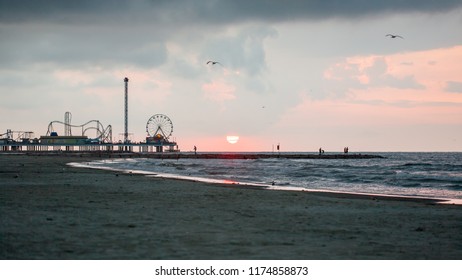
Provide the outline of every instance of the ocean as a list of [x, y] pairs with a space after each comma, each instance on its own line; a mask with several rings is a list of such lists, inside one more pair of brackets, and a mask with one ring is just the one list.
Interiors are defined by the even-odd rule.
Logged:
[[442, 199], [449, 200], [462, 200], [462, 153], [370, 153], [384, 158], [356, 159], [296, 159], [278, 158], [256, 159], [209, 159], [191, 158], [169, 159], [137, 158], [111, 159], [94, 161], [83, 164], [74, 164], [76, 166], [141, 173], [152, 176], [171, 178], [245, 186], [250, 185], [262, 186], [268, 189], [299, 191], [317, 190], [322, 191], [379, 195]]

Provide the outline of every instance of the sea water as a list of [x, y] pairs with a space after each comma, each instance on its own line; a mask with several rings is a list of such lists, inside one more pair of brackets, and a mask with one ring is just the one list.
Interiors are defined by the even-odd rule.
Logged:
[[164, 177], [219, 183], [263, 186], [269, 189], [288, 190], [315, 190], [339, 192], [434, 198], [462, 200], [462, 153], [373, 153], [385, 158], [357, 159], [291, 159], [283, 158], [253, 159], [205, 159], [197, 158], [159, 159], [147, 158], [103, 160], [86, 163], [86, 167], [135, 172]]

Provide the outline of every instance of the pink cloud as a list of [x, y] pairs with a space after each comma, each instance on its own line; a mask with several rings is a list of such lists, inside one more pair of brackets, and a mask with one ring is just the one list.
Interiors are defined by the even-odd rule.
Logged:
[[[341, 91], [348, 92], [369, 89], [371, 94], [377, 90], [382, 93], [384, 89], [389, 88], [403, 93], [408, 92], [415, 93], [412, 89], [420, 91], [420, 98], [426, 101], [439, 102], [460, 102], [459, 97], [450, 96], [443, 93], [446, 90], [448, 83], [457, 84], [462, 82], [462, 76], [459, 75], [462, 71], [462, 64], [458, 63], [462, 60], [462, 46], [457, 46], [452, 48], [429, 50], [425, 51], [402, 53], [383, 56], [361, 56], [346, 58], [343, 62], [336, 63], [327, 69], [324, 74], [325, 79], [329, 81], [326, 87], [328, 89], [330, 84], [339, 87]], [[413, 94], [408, 95], [406, 93], [404, 98], [414, 98]], [[391, 97], [383, 95], [382, 98], [388, 99]]]
[[207, 99], [217, 102], [221, 103], [228, 100], [232, 100], [236, 98], [235, 95], [235, 87], [230, 85], [225, 82], [221, 80], [217, 80], [210, 83], [207, 83], [202, 85], [202, 89], [204, 93], [204, 97]]
[[371, 56], [367, 57], [358, 57], [346, 58], [344, 62], [337, 63], [328, 68], [324, 73], [324, 78], [327, 80], [333, 80], [334, 83], [338, 83], [348, 88], [375, 88], [384, 86], [394, 88], [423, 88], [423, 85], [417, 82], [413, 74], [409, 74], [397, 73], [393, 71], [395, 64], [388, 57], [382, 56]]
[[[344, 142], [375, 150], [387, 149], [418, 150], [457, 150], [457, 137], [462, 137], [459, 131], [462, 124], [462, 94], [455, 92], [448, 92], [447, 87], [449, 81], [457, 85], [462, 82], [462, 63], [462, 46], [451, 48], [405, 53], [382, 56], [371, 56], [347, 58], [342, 62], [333, 65], [327, 69], [324, 76], [329, 81], [325, 86], [326, 92], [332, 87], [344, 93], [333, 98], [314, 99], [308, 94], [301, 94], [299, 104], [288, 111], [280, 119], [273, 129], [283, 131], [290, 135], [312, 134], [305, 141], [312, 149], [318, 142], [338, 149]], [[400, 82], [407, 86], [400, 87]], [[405, 77], [413, 77], [406, 81]]]

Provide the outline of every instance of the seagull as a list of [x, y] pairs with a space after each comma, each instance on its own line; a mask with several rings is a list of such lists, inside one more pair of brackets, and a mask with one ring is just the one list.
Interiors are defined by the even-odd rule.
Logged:
[[404, 39], [402, 36], [398, 35], [390, 34], [385, 35], [387, 38], [388, 36], [392, 38], [391, 39], [399, 38]]
[[223, 65], [219, 62], [215, 61], [209, 61], [205, 64], [207, 64], [211, 63], [213, 65], [218, 64]]

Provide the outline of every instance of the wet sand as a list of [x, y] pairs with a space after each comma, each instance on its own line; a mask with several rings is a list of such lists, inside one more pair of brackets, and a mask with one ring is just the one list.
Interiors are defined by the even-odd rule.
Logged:
[[88, 156], [42, 156], [0, 154], [0, 259], [297, 259], [462, 259], [462, 206], [437, 204], [424, 200], [399, 200], [335, 194], [261, 190], [257, 188], [236, 187], [157, 178], [99, 170], [69, 167], [65, 163], [93, 160]]

